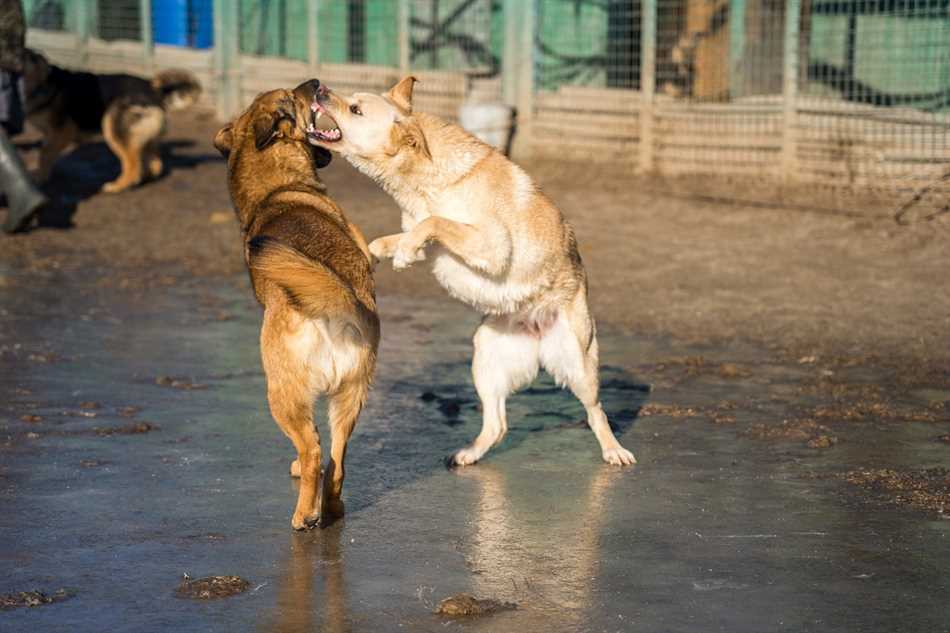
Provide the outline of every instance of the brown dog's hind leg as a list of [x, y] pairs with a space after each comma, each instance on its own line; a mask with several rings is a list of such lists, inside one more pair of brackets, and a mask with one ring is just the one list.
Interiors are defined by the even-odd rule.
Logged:
[[299, 466], [300, 486], [296, 505], [291, 524], [294, 529], [302, 530], [313, 526], [319, 517], [316, 508], [317, 497], [320, 481], [321, 448], [319, 437], [313, 423], [311, 394], [293, 393], [294, 389], [288, 389], [286, 385], [276, 384], [268, 377], [268, 398], [272, 415], [280, 428], [292, 440], [298, 456], [296, 461]]
[[163, 164], [159, 144], [157, 140], [153, 140], [147, 144], [144, 151], [146, 167], [151, 178], [157, 178], [161, 176], [163, 169]]
[[329, 398], [328, 414], [332, 438], [331, 455], [324, 474], [321, 508], [320, 527], [326, 527], [344, 514], [344, 505], [341, 499], [345, 468], [344, 464], [347, 445], [365, 401], [369, 384], [359, 378], [344, 385]]
[[293, 335], [301, 325], [301, 319], [282, 303], [279, 298], [275, 298], [276, 307], [269, 307], [265, 311], [261, 334], [261, 348], [263, 365], [267, 379], [267, 392], [271, 413], [278, 426], [293, 443], [297, 453], [296, 465], [300, 481], [298, 497], [291, 524], [294, 529], [301, 530], [313, 526], [318, 519], [317, 502], [320, 480], [321, 449], [319, 436], [313, 422], [313, 405], [314, 395], [310, 383], [310, 373], [304, 359], [298, 356], [298, 350], [289, 348], [285, 343], [289, 335]]
[[109, 107], [102, 119], [103, 136], [108, 146], [120, 160], [121, 172], [117, 179], [104, 185], [102, 191], [108, 193], [121, 192], [140, 183], [142, 179], [143, 160], [147, 145], [160, 135], [164, 127], [164, 112], [156, 106], [129, 105], [123, 102], [118, 102]]

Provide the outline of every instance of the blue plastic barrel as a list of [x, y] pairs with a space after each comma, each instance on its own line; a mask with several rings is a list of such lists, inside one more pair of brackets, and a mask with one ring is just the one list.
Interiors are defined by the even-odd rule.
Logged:
[[152, 9], [153, 38], [155, 43], [180, 46], [188, 46], [188, 0], [152, 0]]
[[156, 44], [161, 44], [199, 48], [212, 48], [214, 43], [213, 32], [213, 0], [152, 0], [152, 13], [153, 39]]
[[195, 48], [204, 49], [213, 47], [214, 43], [213, 14], [213, 0], [190, 0], [189, 4], [191, 40], [190, 45]]

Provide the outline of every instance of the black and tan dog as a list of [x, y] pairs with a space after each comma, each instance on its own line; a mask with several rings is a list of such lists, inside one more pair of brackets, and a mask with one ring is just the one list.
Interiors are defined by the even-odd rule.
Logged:
[[[292, 90], [277, 90], [259, 95], [245, 112], [218, 132], [213, 143], [227, 157], [230, 193], [242, 228], [246, 259], [256, 297], [264, 307], [261, 346], [271, 412], [280, 429], [291, 439], [298, 453], [290, 472], [302, 478], [292, 526], [299, 530], [316, 524], [325, 525], [344, 512], [341, 497], [346, 446], [366, 397], [374, 371], [379, 334], [370, 254], [364, 237], [329, 196], [316, 171], [330, 161], [329, 151], [309, 145], [305, 131], [313, 125], [314, 101], [318, 84], [314, 79]], [[312, 415], [315, 396], [326, 394], [332, 440], [331, 457], [325, 469], [321, 493], [321, 445]]]
[[119, 192], [139, 184], [146, 175], [153, 178], [160, 175], [163, 167], [157, 142], [165, 130], [166, 110], [182, 109], [194, 103], [200, 94], [201, 86], [191, 73], [181, 70], [165, 70], [151, 80], [125, 74], [96, 74], [72, 71], [52, 65], [39, 53], [28, 49], [23, 72], [26, 119], [43, 133], [44, 139], [37, 178], [41, 182], [47, 180], [57, 159], [71, 146], [101, 135], [120, 161], [121, 173], [117, 179], [104, 185], [103, 192]]

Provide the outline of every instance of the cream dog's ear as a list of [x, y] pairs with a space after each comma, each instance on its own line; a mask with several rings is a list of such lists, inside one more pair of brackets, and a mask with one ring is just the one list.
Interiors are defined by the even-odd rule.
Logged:
[[418, 81], [416, 77], [412, 76], [407, 76], [400, 81], [385, 94], [387, 98], [408, 114], [412, 112], [412, 106], [413, 86]]
[[391, 129], [391, 147], [390, 156], [394, 156], [404, 149], [408, 149], [417, 153], [427, 159], [431, 159], [431, 154], [423, 131], [416, 121], [410, 117], [408, 118], [399, 120], [394, 123]]

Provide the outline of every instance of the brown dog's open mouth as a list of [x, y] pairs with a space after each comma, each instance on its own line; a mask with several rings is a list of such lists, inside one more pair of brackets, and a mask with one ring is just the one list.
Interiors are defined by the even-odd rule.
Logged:
[[308, 126], [307, 135], [308, 141], [313, 144], [322, 143], [334, 143], [342, 140], [342, 134], [336, 123], [323, 107], [316, 99], [311, 105], [311, 120]]

